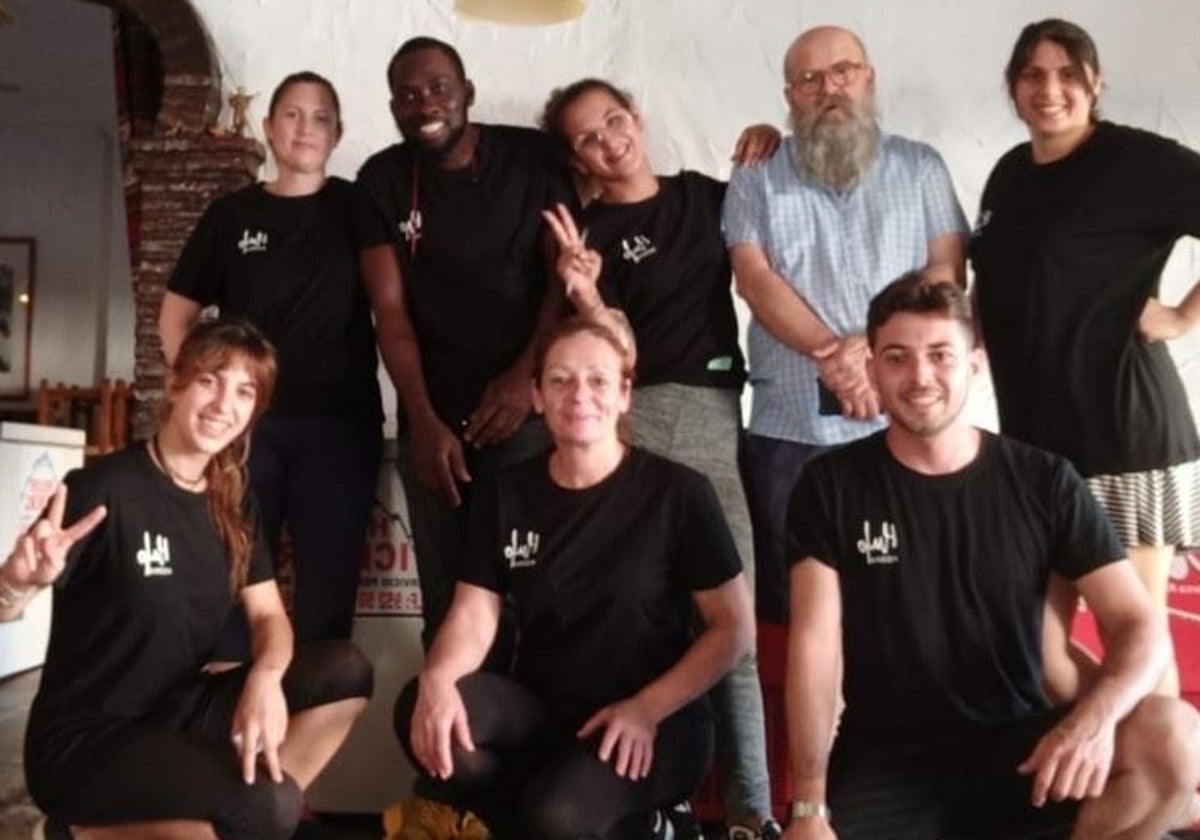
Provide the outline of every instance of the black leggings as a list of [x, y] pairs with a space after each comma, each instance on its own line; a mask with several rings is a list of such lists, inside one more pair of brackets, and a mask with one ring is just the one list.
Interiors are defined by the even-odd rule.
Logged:
[[[286, 775], [282, 783], [272, 782], [262, 762], [251, 786], [242, 779], [240, 760], [230, 742], [232, 720], [248, 669], [244, 666], [214, 675], [204, 675], [164, 700], [158, 712], [149, 718], [114, 726], [81, 744], [76, 753], [87, 753], [87, 767], [77, 773], [63, 767], [29, 775], [30, 788], [40, 808], [60, 822], [82, 825], [110, 825], [168, 820], [199, 820], [211, 822], [221, 840], [285, 840], [291, 836], [302, 813], [302, 794], [295, 781]], [[373, 679], [371, 664], [350, 641], [327, 641], [301, 646], [282, 682], [290, 713], [350, 698], [371, 696]]]
[[466, 706], [475, 752], [453, 748], [454, 772], [450, 779], [440, 780], [427, 776], [412, 754], [410, 725], [417, 694], [416, 679], [407, 685], [397, 700], [394, 721], [399, 740], [410, 760], [422, 775], [415, 788], [421, 796], [475, 810], [498, 837], [542, 840], [643, 838], [647, 835], [651, 809], [670, 806], [691, 796], [704, 777], [712, 759], [714, 723], [704, 702], [693, 703], [659, 724], [650, 776], [636, 782], [618, 777], [611, 764], [597, 758], [598, 737], [581, 740], [575, 737], [575, 727], [555, 718], [541, 700], [509, 676], [480, 672], [463, 677], [457, 684]]

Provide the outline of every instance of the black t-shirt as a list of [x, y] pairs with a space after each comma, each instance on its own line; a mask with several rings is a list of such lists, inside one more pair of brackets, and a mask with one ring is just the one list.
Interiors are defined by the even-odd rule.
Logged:
[[1125, 556], [1109, 522], [1074, 469], [1063, 458], [984, 432], [979, 456], [963, 470], [931, 477], [909, 470], [890, 454], [883, 431], [813, 460], [804, 470], [789, 506], [790, 555], [797, 561], [811, 557], [837, 570], [841, 589], [846, 711], [842, 730], [858, 734], [1000, 724], [1049, 707], [1041, 686], [1042, 616], [1048, 575], [1052, 570], [1072, 580]]
[[278, 381], [271, 409], [274, 414], [352, 414], [382, 418], [373, 325], [357, 262], [366, 227], [373, 227], [369, 206], [357, 186], [332, 176], [316, 194], [298, 197], [275, 196], [258, 183], [215, 200], [205, 211], [189, 239], [168, 285], [169, 290], [204, 305], [218, 304], [223, 315], [242, 317], [261, 329], [278, 351]]
[[[205, 496], [180, 489], [156, 468], [141, 442], [67, 475], [68, 503], [63, 522], [71, 523], [100, 503], [107, 506], [107, 518], [69, 553], [66, 569], [55, 584], [51, 632], [41, 684], [31, 710], [26, 745], [26, 762], [31, 779], [54, 778], [89, 759], [88, 738], [111, 733], [123, 724], [150, 714], [176, 688], [194, 676], [206, 661], [233, 603], [226, 550], [209, 514]], [[272, 578], [271, 564], [261, 538], [257, 540], [246, 579], [250, 585]]]
[[515, 602], [519, 625], [517, 675], [565, 721], [580, 722], [599, 708], [635, 693], [675, 664], [691, 644], [694, 612], [689, 593], [719, 586], [741, 571], [736, 549], [710, 483], [700, 473], [634, 447], [615, 472], [593, 487], [577, 490], [558, 487], [549, 477], [547, 454], [504, 470], [472, 503], [467, 555], [460, 580], [511, 596]]
[[1003, 432], [1068, 457], [1084, 476], [1144, 471], [1200, 458], [1200, 444], [1182, 383], [1164, 344], [1142, 342], [1137, 331], [1138, 318], [1148, 298], [1158, 294], [1160, 274], [1178, 237], [1200, 234], [1200, 155], [1155, 134], [1101, 122], [1092, 136], [1066, 159], [1035, 165], [1028, 142], [1014, 148], [999, 161], [987, 183], [970, 249], [982, 328], [990, 360]]
[[731, 265], [720, 227], [725, 184], [698, 173], [685, 171], [675, 176], [659, 178], [659, 192], [650, 199], [630, 204], [608, 204], [598, 200], [585, 209], [581, 223], [588, 233], [587, 244], [603, 255], [604, 265], [600, 288], [606, 304], [623, 310], [631, 323], [638, 346], [638, 385], [670, 383], [738, 389], [746, 378], [731, 294]]
[[422, 353], [423, 372], [433, 406], [445, 423], [456, 430], [476, 407], [487, 383], [514, 363], [530, 340], [547, 285], [540, 212], [561, 201], [570, 203], [572, 192], [559, 155], [543, 132], [507, 126], [480, 125], [475, 161], [468, 168], [442, 170], [402, 142], [381, 151], [365, 161], [357, 176], [376, 209], [376, 226], [367, 246], [396, 243], [400, 256], [406, 299]]

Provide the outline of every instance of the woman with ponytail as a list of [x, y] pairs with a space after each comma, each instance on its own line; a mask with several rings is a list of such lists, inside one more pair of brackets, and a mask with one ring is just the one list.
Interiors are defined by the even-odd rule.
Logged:
[[[302, 811], [302, 792], [337, 750], [371, 692], [371, 666], [349, 641], [327, 641], [293, 651], [293, 637], [247, 495], [246, 465], [251, 429], [270, 401], [275, 377], [275, 351], [256, 329], [244, 323], [209, 321], [196, 325], [182, 342], [166, 380], [165, 404], [154, 436], [66, 476], [42, 518], [20, 537], [0, 572], [0, 620], [12, 620], [41, 588], [54, 586], [52, 629], [42, 681], [31, 710], [25, 750], [27, 785], [36, 803], [48, 814], [43, 835], [50, 838], [289, 838]], [[252, 656], [245, 665], [215, 674], [203, 670], [235, 600], [245, 612], [251, 632]]]

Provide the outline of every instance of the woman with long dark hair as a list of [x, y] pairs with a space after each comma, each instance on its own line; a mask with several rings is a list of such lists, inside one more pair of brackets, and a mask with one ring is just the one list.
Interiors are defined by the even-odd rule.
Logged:
[[[67, 475], [43, 517], [21, 536], [0, 571], [0, 621], [15, 618], [39, 589], [55, 587], [51, 633], [42, 680], [31, 709], [25, 746], [26, 785], [47, 818], [45, 836], [103, 838], [209, 838], [256, 840], [290, 837], [301, 815], [301, 793], [334, 754], [371, 693], [371, 666], [349, 641], [329, 641], [294, 650], [293, 637], [247, 495], [245, 461], [253, 425], [269, 404], [275, 377], [275, 352], [249, 325], [214, 321], [199, 323], [181, 344], [166, 381], [166, 401], [154, 436]], [[212, 674], [204, 670], [233, 603], [244, 609], [251, 635], [252, 657], [242, 666]]]
[[[1200, 286], [1193, 287], [1176, 307], [1159, 301], [1159, 278], [1178, 238], [1200, 234], [1200, 155], [1169, 139], [1100, 119], [1098, 105], [1103, 83], [1095, 44], [1081, 26], [1050, 18], [1026, 26], [1016, 42], [1005, 73], [1009, 94], [1031, 138], [1003, 155], [988, 179], [970, 248], [980, 320], [994, 379], [1002, 432], [1070, 458], [1107, 511], [1165, 622], [1167, 579], [1175, 549], [1200, 543], [1200, 442], [1184, 388], [1164, 342], [1193, 328], [1200, 319]], [[1178, 675], [1172, 663], [1158, 687], [1163, 693], [1178, 694]], [[1075, 692], [1070, 678], [1054, 692], [1067, 695]], [[1048, 660], [1048, 677], [1055, 679], [1060, 667]], [[1063, 646], [1050, 643], [1047, 655], [1054, 657]]]

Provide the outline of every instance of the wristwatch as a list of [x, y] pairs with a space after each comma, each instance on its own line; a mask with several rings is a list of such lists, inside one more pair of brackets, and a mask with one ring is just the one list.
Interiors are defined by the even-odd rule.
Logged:
[[831, 821], [831, 812], [825, 803], [812, 803], [804, 801], [792, 801], [790, 811], [790, 818], [794, 820], [799, 818], [812, 817], [816, 817], [827, 822]]

